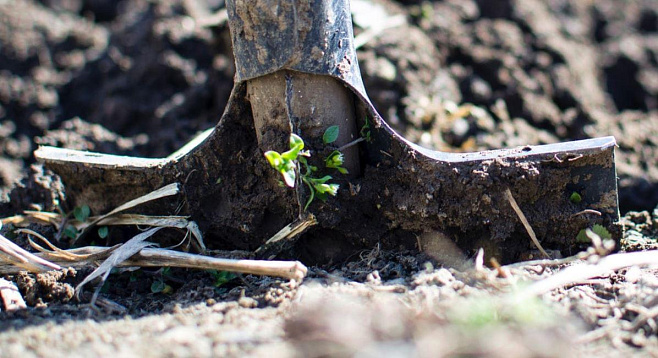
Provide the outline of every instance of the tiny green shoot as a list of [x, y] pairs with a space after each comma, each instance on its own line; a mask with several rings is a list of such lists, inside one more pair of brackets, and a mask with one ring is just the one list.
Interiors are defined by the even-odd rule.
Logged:
[[211, 275], [214, 281], [213, 286], [218, 288], [219, 287], [227, 283], [233, 279], [237, 277], [238, 276], [234, 273], [228, 271], [208, 270], [207, 270]]
[[106, 238], [108, 236], [109, 232], [109, 230], [107, 226], [101, 226], [98, 230], [98, 236], [102, 239]]
[[78, 235], [79, 232], [78, 231], [73, 225], [67, 225], [63, 231], [63, 234], [67, 237], [73, 240], [75, 240]]
[[264, 153], [265, 157], [273, 168], [280, 172], [284, 179], [286, 185], [293, 188], [295, 185], [297, 165], [296, 161], [298, 160], [299, 156], [310, 156], [307, 152], [301, 151], [304, 147], [304, 142], [300, 137], [294, 134], [291, 134], [290, 139], [290, 150], [282, 153], [279, 153], [275, 151], [268, 151]]
[[569, 200], [573, 203], [576, 204], [580, 203], [582, 200], [582, 199], [581, 195], [577, 192], [574, 191], [571, 195]]
[[344, 157], [343, 153], [342, 153], [337, 150], [334, 150], [325, 160], [325, 164], [327, 168], [332, 168], [336, 169], [342, 174], [346, 174], [349, 172], [343, 167], [342, 166], [344, 162]]
[[360, 136], [366, 140], [366, 142], [370, 143], [371, 141], [370, 123], [368, 118], [366, 115], [365, 119], [365, 123], [361, 129], [360, 132]]
[[[301, 174], [301, 180], [308, 186], [310, 193], [309, 198], [304, 208], [305, 211], [313, 200], [317, 197], [324, 201], [326, 200], [328, 195], [335, 196], [339, 188], [339, 184], [334, 184], [326, 183], [333, 177], [327, 176], [320, 178], [312, 177], [313, 173], [317, 171], [317, 167], [310, 165], [307, 159], [310, 155], [310, 151], [304, 151], [304, 142], [301, 137], [291, 133], [290, 140], [290, 150], [283, 153], [279, 153], [275, 151], [267, 151], [264, 154], [270, 165], [282, 175], [285, 183], [288, 187], [295, 187], [297, 174]], [[335, 166], [334, 168], [342, 172], [347, 170], [341, 167], [343, 158], [341, 153], [340, 158], [334, 154], [330, 164]], [[334, 135], [330, 133], [328, 136], [326, 131], [325, 136], [329, 140], [335, 140]], [[304, 173], [301, 172], [301, 166], [304, 166]]]
[[153, 281], [150, 288], [152, 293], [158, 293], [169, 294], [173, 293], [173, 288], [164, 281], [165, 277], [168, 276], [171, 269], [170, 267], [166, 267], [162, 269], [161, 268], [159, 278]]
[[[612, 239], [611, 233], [603, 226], [599, 224], [596, 224], [591, 227], [592, 232], [597, 235], [603, 240]], [[579, 231], [575, 240], [580, 243], [589, 243], [592, 241], [587, 236], [586, 232], [587, 228]]]

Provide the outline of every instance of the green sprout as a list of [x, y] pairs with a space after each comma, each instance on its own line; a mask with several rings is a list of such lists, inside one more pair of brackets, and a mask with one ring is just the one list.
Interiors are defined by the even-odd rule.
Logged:
[[283, 153], [279, 153], [275, 151], [266, 151], [264, 154], [271, 166], [282, 174], [285, 184], [290, 187], [294, 187], [296, 178], [297, 167], [297, 163], [301, 155], [302, 156], [311, 156], [307, 152], [301, 151], [304, 147], [304, 141], [298, 136], [294, 134], [291, 134], [290, 139], [290, 150]]
[[170, 275], [171, 267], [166, 267], [162, 269], [161, 268], [159, 278], [152, 282], [150, 289], [152, 293], [158, 293], [169, 294], [173, 293], [173, 289], [170, 285], [165, 282], [165, 278]]
[[98, 228], [98, 236], [102, 239], [106, 238], [108, 236], [109, 232], [109, 230], [107, 226], [100, 226], [102, 227]]
[[[298, 173], [301, 173], [301, 181], [308, 186], [310, 193], [309, 198], [304, 208], [305, 211], [316, 197], [326, 202], [328, 195], [335, 196], [339, 188], [339, 184], [334, 184], [326, 183], [333, 178], [327, 175], [321, 178], [313, 178], [313, 173], [317, 171], [317, 167], [310, 165], [307, 159], [310, 155], [310, 151], [303, 151], [305, 144], [302, 138], [292, 133], [290, 139], [290, 150], [280, 153], [273, 151], [267, 151], [264, 154], [270, 165], [281, 174], [286, 186], [294, 188], [295, 186]], [[332, 154], [325, 162], [328, 167], [337, 169], [342, 173], [348, 171], [341, 167], [343, 159], [341, 153], [336, 151], [339, 155]], [[323, 140], [325, 144], [335, 141], [338, 135], [338, 126], [331, 126], [325, 132], [323, 136]], [[302, 165], [304, 169], [303, 174], [301, 169]]]
[[[592, 232], [598, 236], [603, 240], [612, 239], [611, 233], [603, 226], [599, 224], [596, 224], [591, 227]], [[579, 231], [575, 240], [580, 243], [589, 243], [592, 241], [587, 236], [586, 232], [587, 228]]]
[[577, 192], [574, 191], [571, 195], [570, 197], [570, 201], [575, 204], [581, 203], [582, 199], [581, 195]]
[[73, 240], [76, 239], [79, 233], [75, 226], [71, 225], [67, 225], [62, 232], [65, 236]]
[[366, 115], [365, 119], [365, 123], [361, 129], [360, 132], [361, 137], [363, 138], [369, 143], [371, 142], [371, 138], [370, 125], [368, 117]]
[[213, 286], [218, 288], [223, 285], [227, 283], [233, 279], [237, 277], [238, 276], [234, 273], [228, 271], [208, 270], [206, 272], [210, 273], [214, 281]]
[[73, 214], [76, 220], [80, 222], [85, 222], [89, 217], [91, 213], [90, 208], [88, 205], [82, 205], [84, 206], [76, 207], [74, 210]]
[[331, 168], [336, 169], [342, 174], [346, 174], [349, 172], [343, 167], [342, 166], [344, 162], [344, 157], [343, 153], [342, 153], [337, 150], [334, 150], [325, 160], [325, 164], [327, 168]]

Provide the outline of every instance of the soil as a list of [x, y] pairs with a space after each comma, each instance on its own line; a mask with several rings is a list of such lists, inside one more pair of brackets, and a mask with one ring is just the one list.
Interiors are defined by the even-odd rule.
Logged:
[[[300, 240], [295, 256], [324, 262], [310, 268], [309, 277], [299, 287], [283, 281], [246, 275], [220, 282], [210, 273], [183, 269], [122, 271], [112, 275], [103, 287], [98, 309], [90, 307], [86, 296], [77, 301], [72, 290], [88, 272], [70, 270], [40, 275], [22, 274], [7, 278], [17, 283], [30, 308], [0, 315], [0, 356], [75, 355], [177, 356], [258, 355], [278, 356], [419, 355], [553, 356], [582, 355], [624, 356], [658, 354], [658, 338], [654, 312], [658, 282], [655, 270], [632, 268], [551, 292], [538, 299], [510, 306], [508, 299], [528, 282], [550, 276], [557, 270], [532, 266], [511, 270], [511, 278], [498, 277], [495, 270], [473, 269], [473, 263], [445, 237], [419, 237], [420, 242], [435, 245], [430, 253], [417, 253], [415, 236], [407, 247], [392, 246], [388, 237], [374, 228], [380, 237], [327, 254], [323, 241], [342, 233], [316, 229]], [[376, 108], [396, 131], [425, 147], [453, 151], [472, 151], [613, 135], [617, 138], [616, 161], [625, 234], [620, 244], [624, 251], [655, 249], [658, 228], [658, 78], [658, 7], [653, 0], [613, 1], [541, 0], [379, 1], [353, 1], [356, 39], [372, 30], [368, 15], [384, 11], [375, 32], [357, 51], [367, 91]], [[224, 1], [142, 0], [0, 0], [0, 180], [3, 190], [2, 217], [14, 215], [26, 209], [67, 210], [66, 191], [58, 177], [35, 162], [32, 152], [41, 144], [126, 155], [163, 158], [178, 149], [197, 133], [215, 125], [223, 112], [233, 85], [234, 67], [226, 22], [207, 20], [224, 8]], [[244, 243], [249, 228], [225, 233], [236, 238], [218, 249], [255, 249]], [[480, 242], [488, 255], [511, 260], [522, 254]], [[220, 225], [241, 216], [228, 211], [204, 220]], [[241, 133], [222, 146], [242, 145], [256, 133]], [[173, 288], [171, 293], [152, 293], [151, 285], [162, 280]], [[7, 226], [2, 232], [25, 247], [25, 237], [12, 235]], [[250, 200], [256, 202], [277, 186], [259, 190]], [[53, 228], [33, 227], [48, 237], [54, 236]], [[292, 215], [275, 206], [274, 213]], [[273, 232], [282, 223], [271, 222]]]

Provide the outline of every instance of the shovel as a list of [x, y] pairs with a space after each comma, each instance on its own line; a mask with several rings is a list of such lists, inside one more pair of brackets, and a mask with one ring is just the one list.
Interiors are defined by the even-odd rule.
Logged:
[[[583, 246], [575, 238], [584, 230], [599, 224], [614, 240], [621, 236], [614, 157], [615, 138], [606, 137], [538, 146], [529, 146], [471, 153], [451, 153], [428, 150], [404, 139], [379, 115], [366, 94], [356, 56], [350, 10], [348, 0], [228, 0], [227, 5], [236, 66], [235, 83], [227, 106], [219, 123], [167, 158], [155, 159], [117, 156], [41, 146], [34, 155], [62, 178], [72, 205], [89, 205], [95, 213], [106, 212], [126, 201], [171, 183], [180, 183], [183, 191], [175, 200], [164, 199], [142, 210], [160, 213], [179, 211], [197, 221], [208, 244], [220, 248], [255, 250], [275, 234], [285, 232], [287, 245], [260, 252], [267, 257], [279, 253], [314, 261], [338, 260], [378, 244], [386, 248], [423, 249], [417, 238], [424, 233], [436, 233], [470, 252], [480, 247], [494, 247], [502, 263], [519, 259], [539, 245], [548, 248], [571, 251]], [[296, 163], [295, 178], [285, 185], [263, 154], [267, 152], [283, 153], [290, 149], [291, 134], [304, 141], [307, 167]], [[329, 177], [325, 182], [340, 186], [334, 196], [318, 192], [307, 180]], [[342, 154], [342, 172], [327, 166], [325, 162], [337, 149]], [[328, 141], [322, 139], [329, 129], [335, 137]]]

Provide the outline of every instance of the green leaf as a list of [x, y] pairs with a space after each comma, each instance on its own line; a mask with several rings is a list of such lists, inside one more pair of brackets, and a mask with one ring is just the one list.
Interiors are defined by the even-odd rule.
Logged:
[[281, 156], [278, 152], [274, 151], [268, 151], [264, 153], [264, 154], [266, 158], [272, 167], [278, 170], [283, 164], [283, 160]]
[[[611, 239], [612, 237], [611, 233], [603, 226], [599, 224], [596, 224], [591, 227], [592, 232], [601, 238], [602, 240]], [[588, 228], [579, 231], [575, 240], [580, 243], [590, 243], [591, 241], [586, 232]]]
[[360, 132], [361, 137], [363, 138], [368, 142], [372, 141], [371, 140], [370, 133], [370, 125], [368, 117], [366, 115], [365, 119], [365, 123], [361, 129]]
[[293, 188], [295, 186], [296, 174], [294, 168], [293, 169], [285, 170], [280, 171], [284, 179], [285, 184], [289, 187]]
[[335, 125], [328, 127], [325, 131], [323, 135], [323, 140], [324, 144], [328, 144], [332, 143], [337, 140], [339, 133], [339, 127], [338, 125]]
[[164, 286], [163, 290], [160, 292], [164, 294], [169, 294], [173, 293], [173, 288], [169, 285], [165, 283]]
[[575, 204], [581, 203], [582, 199], [581, 195], [577, 192], [573, 192], [570, 197], [570, 201]]
[[323, 184], [332, 179], [332, 177], [328, 175], [321, 178], [312, 178], [310, 179], [311, 181], [314, 185], [319, 184]]
[[209, 270], [210, 274], [212, 275], [214, 279], [214, 283], [212, 284], [216, 287], [219, 287], [227, 283], [236, 277], [238, 276], [232, 272], [226, 271]]
[[302, 138], [293, 133], [291, 133], [290, 138], [290, 149], [300, 148], [298, 149], [301, 150], [304, 148], [304, 142]]
[[281, 157], [282, 157], [284, 161], [292, 161], [296, 160], [300, 152], [300, 146], [293, 148], [288, 151], [281, 153]]
[[76, 207], [74, 210], [74, 216], [78, 221], [83, 222], [84, 222], [89, 218], [90, 214], [90, 209], [88, 205], [84, 205], [80, 207]]
[[76, 239], [76, 238], [78, 234], [78, 230], [72, 225], [68, 225], [63, 231], [63, 234], [71, 239]]
[[108, 236], [109, 230], [107, 226], [103, 226], [98, 229], [98, 236], [102, 239], [106, 238]]
[[610, 232], [603, 226], [599, 224], [596, 224], [592, 227], [592, 231], [596, 234], [602, 239], [612, 239], [612, 236]]

